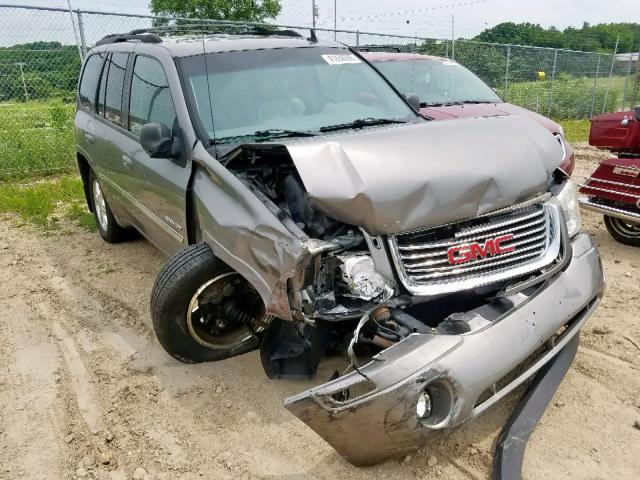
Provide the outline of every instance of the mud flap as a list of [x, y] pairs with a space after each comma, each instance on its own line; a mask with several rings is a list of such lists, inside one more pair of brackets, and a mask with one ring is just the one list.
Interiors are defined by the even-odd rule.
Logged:
[[574, 360], [579, 343], [579, 335], [575, 335], [567, 345], [557, 354], [555, 358], [542, 368], [533, 380], [528, 389], [513, 413], [503, 428], [498, 439], [494, 455], [493, 466], [493, 480], [510, 480], [522, 478], [522, 465], [528, 440]]

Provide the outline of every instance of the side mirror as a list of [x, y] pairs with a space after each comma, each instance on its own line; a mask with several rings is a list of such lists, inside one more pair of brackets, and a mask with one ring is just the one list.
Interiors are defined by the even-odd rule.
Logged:
[[638, 106], [633, 109], [635, 115], [635, 119], [639, 121], [640, 121], [640, 106]]
[[143, 149], [148, 153], [151, 158], [171, 158], [175, 157], [173, 150], [173, 138], [172, 131], [165, 124], [149, 123], [142, 126], [140, 133], [140, 143]]
[[417, 94], [411, 93], [413, 94], [406, 94], [405, 97], [407, 101], [411, 106], [414, 110], [419, 111], [420, 109], [420, 103], [421, 105], [420, 99]]

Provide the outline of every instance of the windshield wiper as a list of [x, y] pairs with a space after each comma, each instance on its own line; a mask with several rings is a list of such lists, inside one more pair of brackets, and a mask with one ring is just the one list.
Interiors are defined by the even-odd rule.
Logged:
[[486, 100], [465, 100], [459, 103], [464, 104], [486, 104], [497, 103], [496, 101]]
[[430, 107], [452, 106], [461, 105], [464, 103], [462, 102], [455, 101], [457, 102], [447, 102], [443, 103], [441, 102], [431, 103], [427, 103], [421, 104], [421, 108]]
[[252, 133], [218, 138], [210, 140], [210, 144], [220, 144], [239, 143], [247, 140], [248, 139], [254, 139], [257, 141], [265, 141], [276, 138], [303, 137], [309, 137], [316, 136], [316, 134], [312, 132], [281, 129], [268, 129], [257, 131]]
[[298, 137], [309, 137], [316, 136], [316, 134], [312, 132], [306, 131], [302, 131], [282, 129], [269, 129], [257, 131], [248, 136], [253, 136], [261, 138], [275, 138]]
[[408, 123], [405, 121], [396, 119], [376, 118], [364, 118], [362, 119], [358, 119], [351, 122], [321, 127], [318, 131], [325, 132], [334, 131], [353, 128], [360, 128], [368, 126], [372, 126], [390, 124], [399, 124]]

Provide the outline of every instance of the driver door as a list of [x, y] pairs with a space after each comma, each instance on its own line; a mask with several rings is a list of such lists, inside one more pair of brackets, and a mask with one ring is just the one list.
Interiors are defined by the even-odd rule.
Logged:
[[128, 135], [122, 146], [122, 160], [124, 167], [134, 172], [135, 183], [130, 193], [136, 224], [140, 231], [152, 242], [165, 252], [171, 254], [187, 244], [186, 223], [186, 192], [191, 170], [191, 162], [177, 159], [163, 158], [151, 158], [142, 148], [139, 141], [139, 136], [142, 126], [148, 123], [164, 124], [177, 134], [180, 130], [170, 86], [164, 68], [176, 68], [168, 62], [165, 66], [159, 59], [139, 54], [133, 59], [133, 65], [128, 82], [128, 114], [127, 125]]

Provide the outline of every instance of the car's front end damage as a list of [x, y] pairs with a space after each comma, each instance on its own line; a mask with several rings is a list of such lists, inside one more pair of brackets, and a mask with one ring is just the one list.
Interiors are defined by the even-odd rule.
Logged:
[[[259, 200], [261, 216], [253, 215], [245, 233], [236, 237], [238, 248], [252, 248], [247, 236], [262, 230], [274, 238], [259, 237], [270, 245], [246, 255], [224, 251], [212, 243], [215, 253], [249, 279], [260, 277], [254, 284], [273, 317], [262, 338], [261, 356], [266, 372], [273, 377], [304, 377], [314, 375], [321, 358], [330, 351], [342, 351], [350, 366], [332, 381], [285, 399], [285, 407], [310, 426], [350, 462], [360, 465], [372, 464], [416, 448], [435, 435], [476, 417], [536, 374], [573, 340], [597, 305], [603, 289], [603, 274], [598, 252], [588, 236], [580, 232], [580, 218], [573, 184], [559, 168], [565, 151], [553, 136], [524, 117], [502, 117], [443, 124], [422, 124], [369, 130], [329, 137], [243, 145], [231, 151], [221, 162]], [[287, 238], [262, 224], [269, 216], [283, 223], [290, 234]], [[215, 224], [211, 229], [230, 231]]]

